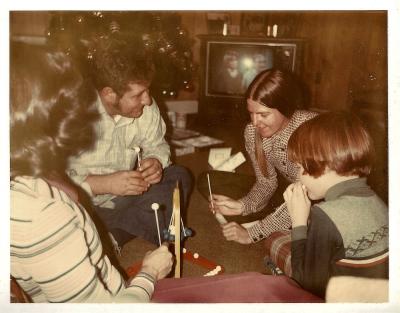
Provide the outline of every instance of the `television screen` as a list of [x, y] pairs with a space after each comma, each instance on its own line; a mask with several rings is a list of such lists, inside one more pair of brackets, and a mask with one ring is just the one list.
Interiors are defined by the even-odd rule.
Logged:
[[205, 91], [206, 96], [239, 97], [243, 97], [248, 86], [254, 78], [260, 71], [274, 67], [292, 71], [295, 71], [296, 47], [296, 43], [281, 43], [271, 42], [267, 43], [261, 42], [235, 42], [207, 41], [207, 49]]

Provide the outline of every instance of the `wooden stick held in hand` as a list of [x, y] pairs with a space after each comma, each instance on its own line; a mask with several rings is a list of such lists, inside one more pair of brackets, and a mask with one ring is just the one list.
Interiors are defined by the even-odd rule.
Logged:
[[159, 246], [161, 246], [162, 242], [161, 244], [161, 239], [159, 226], [158, 215], [159, 204], [157, 203], [153, 203], [151, 206], [151, 207], [155, 214], [156, 223], [158, 235], [159, 242]]
[[137, 160], [138, 168], [141, 169], [141, 148], [137, 146], [135, 146], [134, 149], [137, 154]]
[[180, 224], [180, 219], [181, 221], [180, 212], [180, 194], [179, 189], [178, 182], [177, 182], [173, 192], [173, 210], [172, 214], [174, 215], [175, 239], [174, 245], [175, 247], [176, 266], [175, 267], [175, 278], [180, 278], [181, 272], [181, 262], [180, 258], [181, 254], [180, 241], [181, 243], [180, 236], [181, 231]]
[[214, 207], [213, 201], [212, 194], [211, 186], [209, 173], [207, 173], [207, 177], [208, 183], [209, 192], [211, 204], [212, 210], [213, 208], [213, 213], [218, 222], [222, 225], [227, 223], [227, 221], [221, 213], [217, 212], [215, 212]]

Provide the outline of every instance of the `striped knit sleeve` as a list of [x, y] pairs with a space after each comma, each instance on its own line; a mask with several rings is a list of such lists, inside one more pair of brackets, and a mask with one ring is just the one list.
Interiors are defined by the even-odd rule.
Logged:
[[[37, 291], [29, 292], [35, 302], [34, 292], [45, 295], [45, 301], [52, 302], [120, 302], [119, 294], [125, 294], [125, 283], [122, 277], [103, 253], [98, 234], [91, 219], [78, 207], [72, 202], [54, 200], [48, 203], [43, 203], [41, 208], [33, 217], [30, 223], [29, 241], [23, 240], [19, 245], [17, 237], [12, 248], [13, 253], [12, 257], [19, 259], [23, 267], [22, 271], [29, 274], [35, 283]], [[148, 302], [153, 290], [151, 286], [146, 286], [147, 291], [145, 297], [142, 291], [138, 290], [129, 292], [129, 297], [124, 301], [135, 302]]]
[[[20, 248], [24, 258], [24, 262], [34, 280], [40, 287], [49, 302], [94, 302], [112, 298], [110, 293], [99, 279], [98, 272], [107, 271], [107, 263], [100, 261], [101, 245], [97, 238], [87, 238], [84, 229], [79, 225], [83, 216], [78, 216], [69, 204], [60, 201], [56, 201], [42, 209], [32, 222], [31, 236], [32, 240], [30, 244]], [[93, 263], [99, 262], [98, 268]], [[93, 250], [89, 251], [91, 245]], [[94, 256], [99, 256], [97, 260]], [[122, 280], [118, 283], [122, 285]]]
[[152, 276], [145, 272], [141, 271], [132, 279], [129, 285], [125, 290], [118, 298], [118, 302], [149, 302], [151, 298], [154, 291], [154, 287], [156, 280]]

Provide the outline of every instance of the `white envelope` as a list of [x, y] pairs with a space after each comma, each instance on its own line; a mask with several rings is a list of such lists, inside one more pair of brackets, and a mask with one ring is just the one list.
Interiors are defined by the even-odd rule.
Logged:
[[215, 168], [215, 170], [232, 172], [240, 165], [246, 161], [244, 155], [241, 153], [243, 152], [239, 152], [229, 158], [221, 164]]
[[209, 165], [214, 169], [216, 168], [227, 160], [228, 160], [231, 154], [231, 152], [232, 148], [211, 148], [209, 152], [209, 156], [208, 161]]

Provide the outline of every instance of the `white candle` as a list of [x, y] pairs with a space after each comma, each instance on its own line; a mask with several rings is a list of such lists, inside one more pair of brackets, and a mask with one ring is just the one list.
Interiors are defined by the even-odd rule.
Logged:
[[273, 26], [273, 31], [272, 31], [274, 39], [276, 37], [277, 37], [278, 30], [278, 26], [279, 25], [275, 24]]

